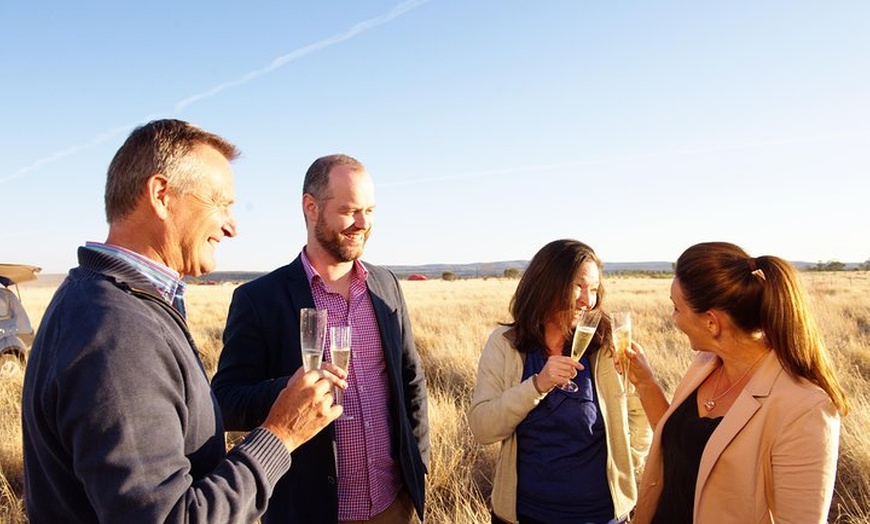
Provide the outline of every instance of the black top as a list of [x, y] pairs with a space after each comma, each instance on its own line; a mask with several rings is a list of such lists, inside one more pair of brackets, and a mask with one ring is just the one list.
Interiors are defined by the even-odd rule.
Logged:
[[697, 389], [673, 412], [666, 422], [662, 432], [662, 446], [664, 477], [663, 489], [652, 524], [691, 524], [693, 518], [694, 496], [700, 462], [705, 447], [710, 437], [721, 421], [722, 417], [712, 418], [700, 417], [697, 407]]

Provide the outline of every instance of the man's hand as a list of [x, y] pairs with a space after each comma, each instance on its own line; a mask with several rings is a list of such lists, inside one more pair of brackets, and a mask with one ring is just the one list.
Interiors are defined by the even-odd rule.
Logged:
[[291, 452], [307, 441], [341, 415], [343, 408], [333, 403], [332, 386], [347, 389], [346, 372], [328, 363], [323, 363], [320, 370], [312, 370], [306, 373], [300, 368], [290, 379], [273, 404], [267, 417], [261, 426], [279, 437], [287, 448]]

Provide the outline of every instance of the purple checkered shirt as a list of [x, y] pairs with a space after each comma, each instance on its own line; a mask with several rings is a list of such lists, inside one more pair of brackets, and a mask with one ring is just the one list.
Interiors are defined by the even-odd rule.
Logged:
[[[344, 393], [342, 402], [345, 413], [353, 418], [336, 421], [336, 435], [338, 454], [338, 521], [368, 520], [382, 512], [395, 500], [402, 483], [399, 467], [392, 457], [391, 426], [389, 407], [390, 394], [385, 360], [374, 310], [366, 284], [368, 272], [360, 261], [355, 261], [351, 277], [349, 302], [341, 295], [330, 290], [310, 263], [303, 249], [301, 258], [312, 292], [316, 307], [328, 309], [328, 326], [351, 325], [351, 356], [347, 389]], [[324, 359], [331, 361], [328, 339]]]

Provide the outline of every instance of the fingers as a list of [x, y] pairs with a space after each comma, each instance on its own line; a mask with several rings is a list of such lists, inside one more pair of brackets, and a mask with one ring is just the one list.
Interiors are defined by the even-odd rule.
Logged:
[[638, 385], [650, 382], [655, 382], [653, 371], [647, 358], [643, 347], [635, 342], [632, 342], [631, 347], [626, 350], [626, 354], [630, 362], [630, 378], [633, 384]]
[[646, 356], [642, 347], [642, 346], [632, 341], [631, 347], [626, 349], [626, 354], [628, 358], [632, 364], [641, 364], [639, 365], [647, 366]]
[[622, 371], [622, 368], [618, 353], [614, 351], [612, 355], [612, 360], [615, 368], [621, 375]]
[[330, 362], [323, 362], [320, 369], [327, 371], [332, 375], [343, 380], [347, 378], [348, 372]]
[[323, 380], [329, 383], [342, 389], [347, 389], [348, 386], [346, 380], [347, 374], [345, 371], [330, 363], [322, 363], [320, 370], [317, 370], [319, 380]]
[[579, 370], [583, 370], [585, 366], [567, 356], [553, 356], [548, 358], [542, 370], [539, 374], [539, 383], [543, 381], [546, 386], [560, 386], [577, 376]]
[[276, 434], [291, 452], [297, 447], [308, 440], [341, 415], [344, 408], [335, 404], [332, 392], [334, 386], [346, 388], [347, 384], [342, 376], [346, 376], [339, 369], [324, 365], [324, 369], [312, 370], [308, 372], [298, 371], [289, 379], [286, 386], [279, 394], [262, 426]]
[[313, 387], [320, 383], [324, 384], [317, 390], [321, 391], [330, 390], [334, 386], [338, 387], [342, 389], [347, 389], [348, 385], [345, 379], [347, 374], [339, 368], [329, 363], [322, 363], [321, 368], [305, 372], [300, 367], [287, 382], [287, 386], [292, 388], [309, 387]]

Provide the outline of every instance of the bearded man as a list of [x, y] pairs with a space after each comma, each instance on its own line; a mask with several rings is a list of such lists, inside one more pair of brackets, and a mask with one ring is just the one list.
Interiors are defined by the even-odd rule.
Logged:
[[[425, 481], [429, 458], [429, 439], [426, 386], [422, 364], [414, 342], [408, 311], [398, 280], [390, 270], [359, 261], [372, 229], [375, 205], [373, 181], [363, 164], [348, 155], [331, 155], [317, 159], [307, 171], [303, 185], [302, 207], [307, 231], [307, 243], [292, 263], [237, 288], [232, 299], [223, 338], [224, 346], [212, 385], [228, 429], [246, 431], [257, 427], [266, 416], [270, 405], [289, 377], [302, 365], [299, 314], [300, 308], [328, 309], [328, 325], [352, 327], [350, 367], [342, 402], [345, 415], [292, 454], [293, 467], [278, 484], [262, 522], [288, 524], [423, 521]], [[330, 360], [328, 344], [324, 360]]]

